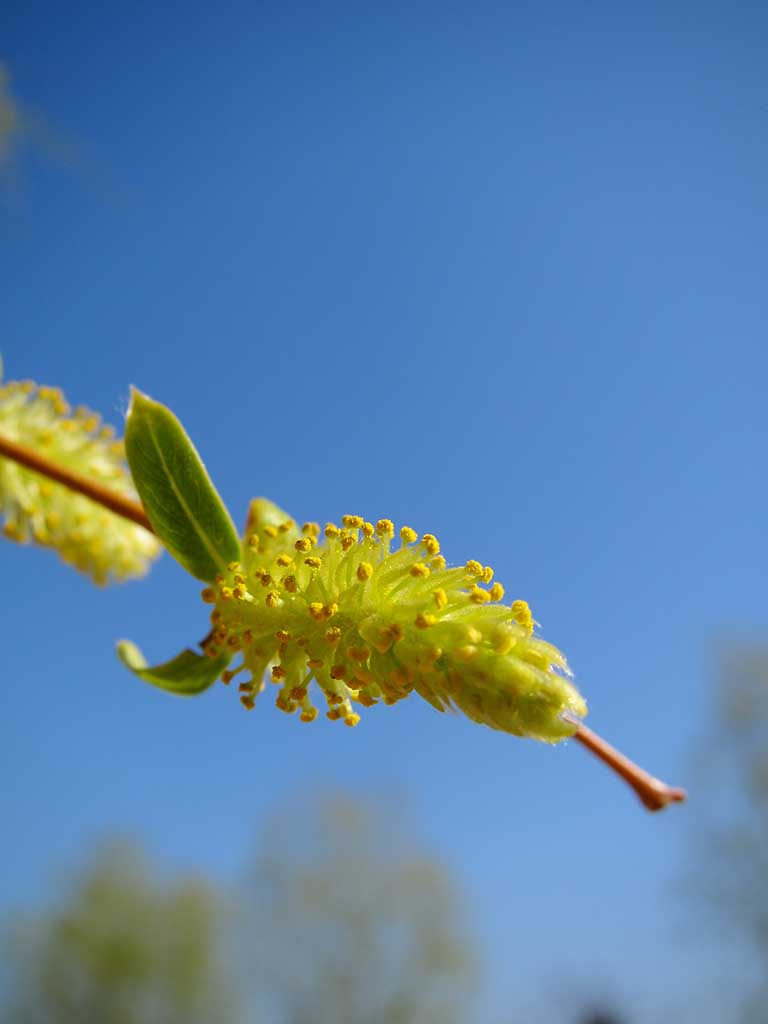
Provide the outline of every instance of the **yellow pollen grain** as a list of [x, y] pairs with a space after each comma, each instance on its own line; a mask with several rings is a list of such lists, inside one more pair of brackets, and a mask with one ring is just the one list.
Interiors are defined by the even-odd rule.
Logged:
[[342, 522], [344, 526], [350, 529], [358, 529], [362, 527], [364, 523], [364, 519], [360, 516], [354, 515], [344, 515], [342, 518]]
[[481, 578], [484, 583], [490, 583], [493, 578], [494, 574], [494, 570], [489, 566], [485, 566], [482, 571]]
[[483, 604], [490, 600], [490, 593], [484, 590], [475, 584], [470, 591], [469, 595], [472, 602], [476, 604]]
[[313, 541], [311, 537], [302, 537], [296, 541], [294, 546], [296, 550], [303, 553], [307, 553], [312, 549]]
[[437, 622], [437, 618], [433, 614], [427, 613], [419, 613], [415, 619], [415, 625], [421, 629], [426, 629], [433, 625]]
[[471, 559], [465, 565], [465, 570], [469, 575], [474, 576], [482, 577], [483, 571], [483, 566], [477, 560]]
[[369, 539], [374, 535], [375, 529], [374, 525], [367, 521], [362, 524], [361, 529], [365, 537]]
[[334, 523], [328, 522], [324, 529], [324, 533], [326, 538], [330, 539], [336, 537], [338, 537], [341, 531]]
[[415, 578], [425, 578], [429, 576], [431, 571], [427, 565], [423, 563], [416, 563], [409, 569], [409, 574]]
[[354, 537], [349, 536], [345, 536], [341, 538], [341, 544], [342, 548], [345, 552], [355, 545], [356, 541]]
[[388, 519], [385, 518], [377, 520], [376, 531], [379, 536], [393, 536], [395, 531], [394, 523]]
[[499, 582], [495, 582], [491, 588], [490, 592], [490, 599], [493, 601], [499, 601], [503, 599], [505, 592], [504, 588]]
[[231, 588], [223, 586], [220, 591], [220, 595], [222, 600], [231, 600], [233, 596], [233, 593]]
[[373, 565], [368, 562], [361, 562], [356, 571], [357, 580], [364, 581], [370, 579], [373, 574]]
[[322, 562], [321, 558], [315, 556], [311, 556], [304, 559], [304, 563], [311, 568], [318, 569], [322, 566]]
[[415, 542], [417, 539], [417, 533], [411, 528], [407, 526], [403, 526], [400, 531], [400, 537], [405, 545]]

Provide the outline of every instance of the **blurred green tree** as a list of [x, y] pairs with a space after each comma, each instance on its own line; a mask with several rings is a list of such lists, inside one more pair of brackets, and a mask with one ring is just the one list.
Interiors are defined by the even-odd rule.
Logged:
[[212, 1024], [228, 1024], [238, 1019], [220, 959], [220, 930], [222, 919], [218, 897], [210, 884], [192, 876], [166, 884], [159, 880], [138, 850], [125, 844], [112, 844], [100, 850], [70, 884], [60, 906], [18, 919], [8, 930], [8, 993], [2, 1020], [10, 1024]]
[[248, 936], [254, 982], [281, 1024], [455, 1024], [466, 1019], [475, 975], [473, 949], [457, 901], [455, 888], [445, 869], [411, 839], [401, 809], [391, 815], [350, 799], [326, 798], [280, 813], [269, 823], [249, 879]]
[[684, 885], [696, 909], [704, 914], [709, 925], [708, 934], [728, 937], [728, 946], [748, 955], [738, 959], [744, 966], [743, 979], [732, 972], [728, 985], [736, 998], [742, 992], [744, 1003], [737, 1012], [744, 1024], [763, 1024], [768, 1018], [768, 981], [758, 982], [755, 990], [747, 965], [751, 954], [757, 978], [768, 979], [768, 646], [733, 647], [721, 656], [713, 728], [698, 750], [699, 772], [706, 786], [707, 800], [699, 805], [694, 823], [694, 844]]

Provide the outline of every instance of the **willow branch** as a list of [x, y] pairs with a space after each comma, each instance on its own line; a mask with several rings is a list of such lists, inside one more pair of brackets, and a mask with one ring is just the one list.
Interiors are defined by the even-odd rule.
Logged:
[[[0, 455], [75, 491], [119, 515], [154, 533], [152, 526], [142, 506], [77, 472], [57, 464], [34, 450], [0, 435]], [[661, 810], [670, 803], [684, 801], [687, 795], [683, 789], [671, 787], [646, 772], [593, 731], [575, 719], [571, 719], [577, 728], [573, 737], [628, 784], [636, 793], [646, 808], [651, 811]]]
[[30, 470], [57, 482], [103, 506], [113, 512], [141, 526], [149, 532], [154, 532], [150, 522], [141, 504], [110, 489], [80, 473], [67, 468], [53, 461], [36, 451], [20, 443], [0, 435], [0, 455], [8, 458]]

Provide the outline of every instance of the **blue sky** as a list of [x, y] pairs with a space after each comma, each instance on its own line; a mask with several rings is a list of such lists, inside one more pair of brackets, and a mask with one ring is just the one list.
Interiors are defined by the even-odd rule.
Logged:
[[[27, 114], [29, 136], [0, 187], [0, 344], [8, 376], [54, 382], [119, 425], [131, 382], [170, 405], [188, 427], [229, 507], [242, 519], [250, 495], [267, 494], [300, 518], [389, 517], [438, 534], [449, 560], [492, 563], [510, 595], [528, 598], [545, 636], [566, 650], [591, 708], [590, 723], [661, 777], [688, 782], [690, 744], [705, 724], [716, 637], [764, 628], [766, 240], [768, 236], [766, 12], [752, 4], [247, 4], [127, 6], [8, 3], [0, 17], [0, 53]], [[147, 581], [100, 593], [46, 553], [1, 547], [5, 587], [0, 810], [8, 832], [0, 905], [32, 901], [52, 871], [111, 829], [133, 829], [163, 858], [233, 878], [266, 811], [317, 784], [400, 792], [412, 804], [426, 838], [457, 873], [488, 956], [488, 1019], [504, 1020], [510, 1001], [545, 999], [561, 976], [609, 985], [651, 1019], [673, 1001], [684, 1003], [702, 964], [680, 926], [679, 880], [692, 804], [653, 817], [578, 747], [542, 748], [409, 703], [368, 712], [356, 731], [323, 722], [305, 728], [266, 704], [247, 716], [223, 688], [186, 703], [138, 685], [115, 661], [113, 640], [129, 635], [156, 661], [203, 635], [206, 620], [196, 584], [166, 556]]]

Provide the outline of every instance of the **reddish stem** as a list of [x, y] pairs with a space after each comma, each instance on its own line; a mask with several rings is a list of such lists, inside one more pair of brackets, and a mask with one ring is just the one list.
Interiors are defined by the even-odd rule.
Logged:
[[31, 470], [59, 483], [103, 506], [115, 513], [141, 526], [150, 532], [154, 532], [150, 522], [142, 506], [138, 503], [90, 479], [84, 475], [55, 463], [36, 451], [16, 441], [0, 436], [0, 456], [4, 456]]
[[688, 798], [685, 789], [672, 787], [652, 776], [633, 762], [593, 731], [579, 722], [574, 738], [608, 766], [633, 789], [648, 810], [654, 812], [664, 809], [670, 803], [683, 802]]

